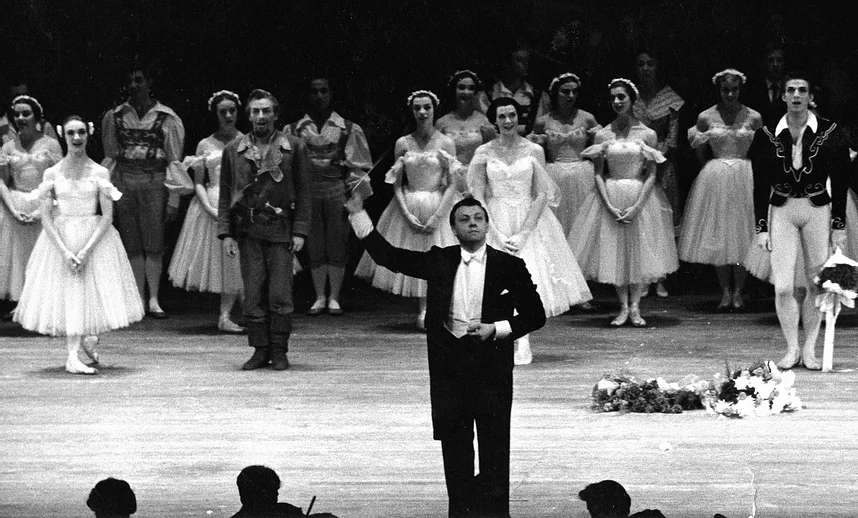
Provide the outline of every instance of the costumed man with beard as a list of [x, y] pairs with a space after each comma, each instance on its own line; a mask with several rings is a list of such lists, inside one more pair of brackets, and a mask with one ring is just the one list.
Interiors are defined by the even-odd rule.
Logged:
[[[523, 260], [486, 245], [488, 213], [476, 198], [465, 198], [454, 205], [448, 221], [461, 245], [442, 248], [433, 246], [427, 253], [393, 247], [376, 231], [362, 204], [362, 195], [356, 192], [346, 204], [353, 229], [375, 261], [389, 270], [427, 280], [427, 310], [426, 320], [431, 401], [434, 438], [441, 441], [450, 517], [509, 517], [509, 480], [510, 424], [513, 383], [513, 340], [544, 326], [546, 318], [542, 303]], [[475, 477], [473, 437], [475, 423], [479, 445], [479, 475]]]
[[250, 133], [231, 142], [225, 149], [222, 156], [218, 213], [218, 237], [224, 240], [228, 255], [234, 255], [240, 251], [242, 277], [244, 285], [244, 312], [249, 344], [255, 350], [252, 356], [241, 368], [245, 370], [254, 370], [270, 364], [274, 370], [286, 370], [289, 366], [287, 355], [288, 343], [292, 328], [292, 273], [293, 254], [300, 251], [310, 228], [311, 202], [309, 163], [306, 146], [302, 140], [276, 130], [274, 125], [279, 116], [279, 101], [268, 91], [257, 89], [250, 92], [246, 109], [253, 129]]
[[[787, 113], [775, 123], [767, 123], [756, 132], [749, 153], [753, 166], [755, 215], [758, 246], [770, 251], [771, 279], [775, 289], [775, 305], [781, 328], [787, 342], [787, 353], [777, 364], [786, 370], [802, 363], [807, 369], [818, 370], [822, 367], [815, 355], [815, 347], [822, 316], [814, 304], [818, 289], [812, 279], [822, 266], [833, 247], [846, 247], [845, 217], [846, 197], [849, 178], [849, 152], [844, 136], [836, 123], [815, 115], [808, 107], [812, 101], [811, 84], [807, 74], [787, 74], [782, 99], [787, 104]], [[801, 312], [793, 291], [797, 257], [800, 253], [804, 261], [804, 274], [807, 280], [807, 292]], [[805, 334], [804, 348], [799, 352], [799, 319], [801, 315]], [[829, 179], [831, 191], [825, 188]]]

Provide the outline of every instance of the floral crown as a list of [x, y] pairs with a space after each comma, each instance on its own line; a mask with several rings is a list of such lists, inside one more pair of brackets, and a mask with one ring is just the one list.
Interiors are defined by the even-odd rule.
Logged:
[[213, 111], [215, 107], [213, 104], [215, 100], [219, 97], [226, 97], [235, 102], [237, 107], [241, 107], [241, 103], [239, 95], [232, 91], [228, 90], [219, 90], [211, 95], [207, 102], [210, 111]]
[[712, 76], [712, 84], [717, 86], [719, 80], [724, 77], [730, 75], [738, 77], [741, 85], [745, 84], [747, 80], [745, 74], [738, 70], [733, 68], [728, 68], [718, 72]]
[[636, 97], [640, 97], [639, 91], [635, 84], [631, 80], [624, 78], [615, 78], [610, 81], [608, 85], [609, 89], [617, 83], [623, 84], [629, 88], [633, 91]]
[[418, 97], [429, 97], [434, 103], [436, 107], [440, 104], [439, 99], [436, 94], [428, 90], [416, 90], [409, 95], [407, 99], [406, 106], [410, 107], [414, 99]]
[[[87, 132], [89, 136], [94, 135], [95, 131], [95, 127], [93, 122], [87, 121], [85, 124], [87, 128]], [[63, 135], [63, 125], [58, 124], [55, 126], [58, 137], [59, 135], [61, 139]], [[65, 122], [67, 123], [73, 120], [80, 120], [75, 118]], [[82, 122], [84, 121], [79, 121]]]
[[448, 82], [448, 86], [454, 86], [460, 80], [465, 77], [469, 77], [473, 79], [477, 87], [481, 86], [481, 81], [478, 75], [473, 71], [469, 69], [464, 69], [460, 70], [457, 70], [449, 77]]
[[27, 95], [17, 95], [12, 101], [10, 106], [14, 106], [16, 104], [22, 101], [27, 101], [33, 103], [38, 109], [41, 113], [44, 118], [44, 110], [42, 106], [37, 99], [31, 96]]
[[557, 85], [567, 82], [571, 79], [575, 81], [580, 87], [582, 82], [580, 78], [577, 74], [569, 72], [561, 74], [556, 77], [552, 79], [549, 85], [549, 91], [553, 89]]

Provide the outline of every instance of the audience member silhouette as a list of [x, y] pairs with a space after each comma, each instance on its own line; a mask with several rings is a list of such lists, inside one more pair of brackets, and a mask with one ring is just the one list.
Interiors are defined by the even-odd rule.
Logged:
[[302, 509], [287, 503], [278, 503], [278, 494], [281, 482], [275, 471], [265, 466], [259, 465], [251, 465], [242, 469], [236, 480], [242, 505], [241, 509], [231, 518], [303, 518], [307, 517], [320, 518], [336, 518], [333, 514], [326, 513], [304, 514]]
[[614, 480], [604, 480], [599, 482], [587, 485], [584, 489], [579, 492], [579, 498], [586, 503], [587, 509], [590, 514], [591, 518], [628, 518], [630, 509], [631, 501], [629, 496], [624, 487]]
[[95, 514], [95, 518], [127, 518], [136, 512], [137, 508], [136, 498], [134, 492], [126, 481], [110, 477], [99, 481], [91, 491], [87, 500], [87, 505]]

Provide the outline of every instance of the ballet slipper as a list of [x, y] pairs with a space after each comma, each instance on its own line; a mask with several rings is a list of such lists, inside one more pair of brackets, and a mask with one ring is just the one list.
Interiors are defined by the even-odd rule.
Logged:
[[629, 317], [629, 307], [622, 307], [620, 312], [609, 324], [614, 327], [619, 327], [624, 325], [627, 321]]
[[805, 347], [802, 352], [801, 357], [801, 362], [806, 369], [811, 370], [821, 370], [821, 363], [817, 358], [815, 354], [815, 347]]
[[661, 298], [665, 298], [669, 296], [669, 294], [666, 288], [662, 282], [658, 282], [656, 285], [656, 293], [657, 297]]
[[642, 328], [646, 326], [646, 321], [641, 317], [640, 311], [638, 307], [633, 305], [630, 309], [629, 314], [629, 319], [634, 327]]
[[733, 294], [732, 299], [732, 308], [737, 311], [744, 311], [745, 307], [742, 294], [742, 293], [738, 291]]
[[730, 308], [732, 298], [729, 291], [725, 291], [722, 293], [722, 297], [717, 307], [717, 312], [727, 312]]
[[338, 301], [332, 298], [328, 299], [327, 307], [328, 313], [335, 316], [342, 315], [343, 311]]
[[312, 306], [308, 309], [307, 314], [311, 316], [316, 316], [324, 312], [326, 305], [325, 306], [326, 299], [323, 297], [316, 299]]
[[246, 329], [231, 321], [228, 316], [222, 316], [218, 319], [218, 330], [228, 333], [243, 333]]
[[529, 337], [525, 335], [514, 341], [514, 365], [524, 365], [532, 363], [532, 353], [530, 348]]
[[83, 350], [87, 357], [91, 359], [94, 365], [99, 363], [99, 355], [95, 348], [99, 343], [99, 337], [95, 335], [91, 335], [84, 338], [81, 345]]

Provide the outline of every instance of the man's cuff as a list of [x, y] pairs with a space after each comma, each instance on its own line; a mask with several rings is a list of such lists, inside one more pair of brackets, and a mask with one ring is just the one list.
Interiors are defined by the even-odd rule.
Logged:
[[374, 228], [372, 221], [364, 209], [359, 212], [351, 214], [348, 217], [352, 227], [356, 235], [359, 239], [364, 239], [371, 233]]
[[495, 339], [503, 339], [511, 335], [512, 331], [511, 326], [508, 320], [498, 321], [494, 323], [495, 327]]

